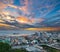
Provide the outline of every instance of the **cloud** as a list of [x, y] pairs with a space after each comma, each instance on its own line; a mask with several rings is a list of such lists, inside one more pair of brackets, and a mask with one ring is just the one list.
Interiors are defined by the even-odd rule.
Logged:
[[14, 0], [0, 0], [0, 2], [4, 3], [5, 4], [13, 4], [14, 2]]
[[26, 24], [32, 24], [32, 22], [29, 18], [22, 16], [18, 17], [16, 19], [19, 23]]
[[[1, 1], [0, 2], [0, 7], [1, 5], [0, 9], [2, 12], [3, 9], [8, 7], [8, 6], [15, 9], [22, 11], [22, 14], [23, 16], [27, 14], [28, 15], [30, 15], [29, 9], [30, 11], [29, 5], [29, 1], [27, 0], [22, 1], [24, 0], [20, 0], [20, 1], [22, 5], [23, 6], [18, 6], [14, 5], [13, 6], [14, 0], [3, 0]], [[24, 4], [25, 5], [23, 5], [23, 4]]]
[[22, 6], [17, 6], [9, 4], [7, 5], [13, 8], [21, 10], [24, 14], [28, 14], [29, 13], [28, 8], [29, 3], [28, 0], [23, 0], [25, 1], [21, 0], [20, 1], [20, 2]]
[[15, 17], [19, 16], [19, 13], [15, 10], [16, 11], [4, 10], [1, 12], [6, 15], [10, 15]]
[[25, 28], [24, 30], [36, 31], [60, 31], [60, 27], [45, 27], [41, 28]]
[[14, 5], [8, 4], [8, 6], [9, 6], [16, 9], [18, 8], [20, 8]]
[[[21, 1], [21, 3], [23, 5], [21, 8], [24, 12], [28, 12], [28, 4], [30, 4], [28, 3], [28, 0], [25, 0], [23, 1], [23, 0], [20, 0]], [[24, 5], [23, 4], [24, 4]]]
[[25, 14], [29, 14], [29, 13], [26, 6], [17, 6], [9, 4], [8, 5], [8, 6], [18, 10], [22, 11], [23, 15]]
[[15, 30], [19, 29], [19, 28], [13, 25], [6, 24], [2, 23], [0, 23], [0, 30], [13, 30], [17, 29]]
[[20, 23], [24, 24], [28, 24], [33, 25], [37, 23], [40, 23], [45, 19], [41, 18], [29, 18], [24, 16], [20, 16], [15, 19]]
[[13, 0], [0, 0], [0, 11], [1, 11], [8, 6], [8, 5], [13, 4]]
[[18, 9], [24, 12], [27, 12], [27, 8], [24, 6], [20, 7], [13, 5], [9, 4], [7, 5], [13, 8]]
[[60, 13], [60, 10], [59, 10], [56, 12]]
[[8, 5], [1, 2], [0, 3], [0, 10], [4, 9], [4, 8]]
[[10, 12], [8, 11], [2, 11], [2, 13], [6, 15], [10, 15]]
[[35, 23], [40, 23], [45, 20], [42, 18], [31, 18], [32, 22]]

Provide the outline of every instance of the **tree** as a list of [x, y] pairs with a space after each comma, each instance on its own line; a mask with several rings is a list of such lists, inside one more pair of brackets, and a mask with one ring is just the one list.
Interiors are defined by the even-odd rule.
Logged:
[[12, 49], [11, 52], [29, 52], [24, 49]]
[[10, 52], [8, 51], [12, 48], [11, 47], [10, 45], [6, 43], [0, 42], [0, 52]]
[[6, 43], [0, 42], [0, 52], [28, 52], [24, 49], [12, 49], [10, 45]]

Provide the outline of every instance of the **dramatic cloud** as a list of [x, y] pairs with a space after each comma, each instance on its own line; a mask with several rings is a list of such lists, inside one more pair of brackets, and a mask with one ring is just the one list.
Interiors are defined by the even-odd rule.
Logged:
[[[60, 2], [59, 0], [46, 0], [48, 1], [44, 0], [0, 0], [0, 15], [1, 17], [0, 18], [4, 18], [2, 19], [4, 20], [0, 19], [0, 23], [1, 22], [5, 23], [4, 22], [3, 20], [7, 21], [9, 25], [10, 23], [12, 26], [12, 24], [18, 27], [22, 27], [23, 26], [24, 27], [29, 27], [27, 26], [32, 27], [55, 27], [53, 26], [57, 27], [60, 26], [60, 17], [59, 19], [60, 15], [59, 16], [60, 12], [60, 6], [59, 8], [60, 4], [59, 6]], [[12, 23], [13, 20], [14, 23]], [[18, 25], [17, 26], [17, 24], [18, 24]], [[24, 26], [24, 25], [25, 25], [26, 26]], [[20, 26], [20, 25], [21, 25], [21, 26]]]
[[21, 23], [24, 24], [32, 24], [33, 23], [31, 19], [30, 21], [30, 19], [26, 17], [21, 16], [16, 19], [16, 20]]
[[36, 23], [39, 23], [45, 20], [42, 18], [37, 18], [39, 19], [35, 18], [29, 18], [22, 16], [19, 17], [18, 16], [16, 20], [21, 23], [25, 24], [29, 24], [32, 25]]

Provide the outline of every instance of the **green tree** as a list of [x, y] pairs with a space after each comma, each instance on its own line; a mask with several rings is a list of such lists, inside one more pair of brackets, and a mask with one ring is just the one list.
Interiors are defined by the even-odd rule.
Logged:
[[46, 52], [60, 52], [60, 50], [50, 47], [46, 45], [40, 45], [46, 50], [48, 51]]
[[24, 49], [12, 49], [11, 52], [29, 52]]
[[10, 52], [8, 51], [12, 48], [11, 47], [10, 45], [6, 43], [0, 42], [0, 52]]
[[12, 49], [10, 45], [6, 43], [0, 42], [0, 52], [28, 52], [24, 49]]

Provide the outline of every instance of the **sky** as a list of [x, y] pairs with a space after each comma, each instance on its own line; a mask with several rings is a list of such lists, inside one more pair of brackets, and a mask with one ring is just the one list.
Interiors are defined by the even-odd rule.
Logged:
[[11, 27], [14, 28], [36, 28], [49, 27], [57, 27], [55, 28], [60, 27], [60, 0], [0, 0], [0, 26], [2, 27], [7, 26], [11, 28]]

